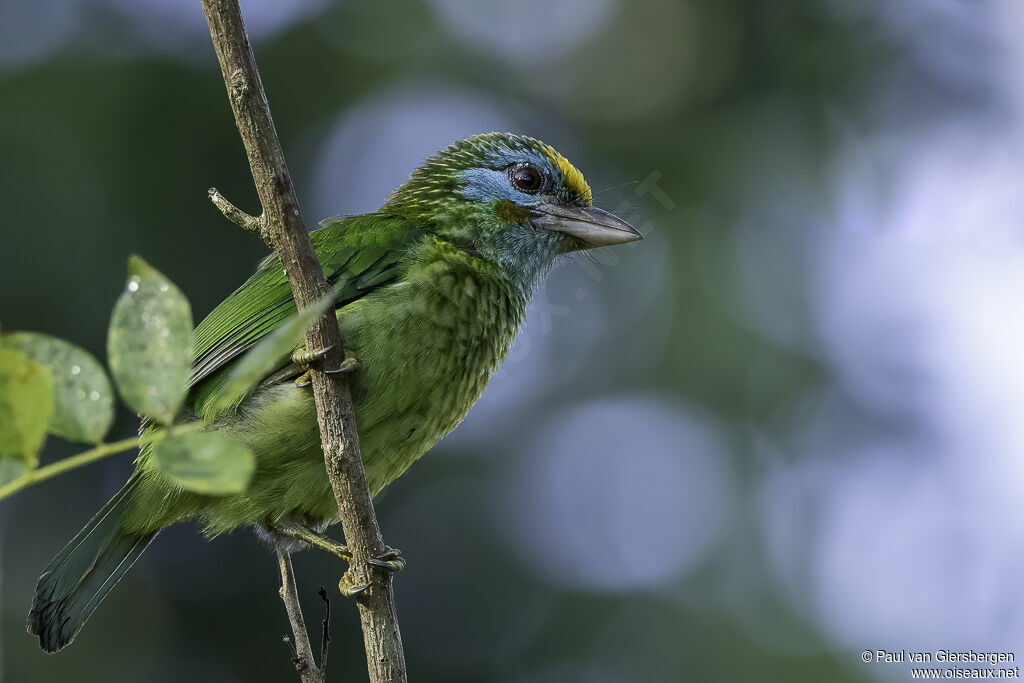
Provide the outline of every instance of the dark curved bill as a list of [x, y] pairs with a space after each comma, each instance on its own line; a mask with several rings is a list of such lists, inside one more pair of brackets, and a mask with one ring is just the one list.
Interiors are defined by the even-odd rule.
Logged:
[[643, 239], [641, 233], [628, 223], [613, 214], [596, 207], [580, 207], [543, 204], [531, 209], [532, 221], [536, 226], [555, 231], [563, 232], [578, 238], [586, 244], [586, 248], [601, 247], [637, 241]]

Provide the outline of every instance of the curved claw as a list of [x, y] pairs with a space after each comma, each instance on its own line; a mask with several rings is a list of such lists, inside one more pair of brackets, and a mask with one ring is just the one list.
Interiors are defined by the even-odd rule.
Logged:
[[396, 573], [401, 571], [405, 568], [406, 564], [404, 560], [388, 561], [382, 561], [380, 560], [372, 559], [367, 562], [370, 564], [387, 570]]
[[390, 547], [385, 547], [384, 552], [374, 558], [368, 559], [369, 564], [385, 569], [392, 572], [401, 572], [406, 566], [406, 561], [401, 555], [401, 551]]
[[[314, 363], [335, 347], [331, 346], [314, 352], [308, 352], [304, 350], [299, 350], [292, 354], [292, 361], [306, 371], [295, 379], [294, 383], [296, 387], [305, 388], [312, 385], [309, 369]], [[359, 361], [353, 356], [347, 355], [341, 363], [338, 368], [321, 370], [326, 374], [350, 374], [361, 368]]]
[[305, 367], [309, 367], [313, 363], [322, 358], [334, 348], [333, 345], [313, 351], [308, 351], [303, 348], [293, 353], [291, 357], [292, 361], [298, 365]]
[[358, 360], [352, 357], [346, 357], [338, 368], [326, 370], [322, 371], [326, 374], [347, 374], [358, 370], [360, 367]]
[[339, 591], [344, 597], [353, 597], [361, 593], [369, 588], [369, 584], [359, 585], [353, 585], [351, 579], [350, 572], [346, 571], [340, 580], [338, 585]]

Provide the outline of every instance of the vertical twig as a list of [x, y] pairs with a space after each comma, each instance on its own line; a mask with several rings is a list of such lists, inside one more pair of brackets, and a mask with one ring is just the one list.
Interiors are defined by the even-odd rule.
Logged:
[[313, 660], [312, 651], [300, 605], [290, 555], [287, 551], [278, 549], [277, 554], [281, 580], [280, 595], [284, 603], [293, 632], [293, 661], [303, 683], [324, 683], [323, 671], [317, 667]]
[[318, 593], [325, 605], [325, 610], [322, 627], [321, 653], [319, 667], [322, 675], [326, 676], [326, 669], [330, 638], [330, 628], [331, 606], [327, 591], [322, 587], [320, 587]]
[[[259, 218], [246, 215], [213, 190], [210, 197], [236, 223], [259, 234], [281, 259], [299, 310], [319, 300], [330, 291], [304, 225], [298, 203], [245, 29], [237, 0], [201, 0], [237, 125], [245, 148], [263, 212]], [[390, 572], [373, 568], [367, 561], [383, 553], [384, 547], [363, 468], [350, 396], [343, 374], [325, 374], [316, 370], [311, 373], [327, 473], [332, 484], [347, 545], [352, 553], [350, 577], [353, 582], [370, 586], [356, 598], [361, 618], [370, 682], [406, 682], [406, 668], [392, 591]], [[320, 317], [307, 332], [305, 343], [308, 349], [330, 349], [324, 360], [326, 367], [338, 367], [343, 357], [340, 335], [333, 310]]]

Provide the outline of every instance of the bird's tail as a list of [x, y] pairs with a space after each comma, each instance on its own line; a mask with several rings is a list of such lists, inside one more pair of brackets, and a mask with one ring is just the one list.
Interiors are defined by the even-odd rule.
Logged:
[[143, 534], [127, 534], [121, 528], [121, 515], [139, 478], [133, 476], [47, 566], [39, 579], [27, 620], [27, 631], [38, 636], [43, 650], [52, 653], [61, 650], [72, 641], [99, 604], [142, 553], [156, 535], [156, 531]]

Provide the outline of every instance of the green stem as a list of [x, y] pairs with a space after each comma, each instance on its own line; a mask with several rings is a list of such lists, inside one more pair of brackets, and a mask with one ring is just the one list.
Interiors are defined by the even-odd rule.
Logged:
[[40, 468], [32, 470], [0, 487], [0, 501], [31, 485], [112, 455], [138, 447], [144, 444], [158, 441], [169, 436], [195, 430], [201, 427], [201, 423], [193, 423], [187, 425], [164, 429], [137, 437], [100, 445], [81, 453]]

